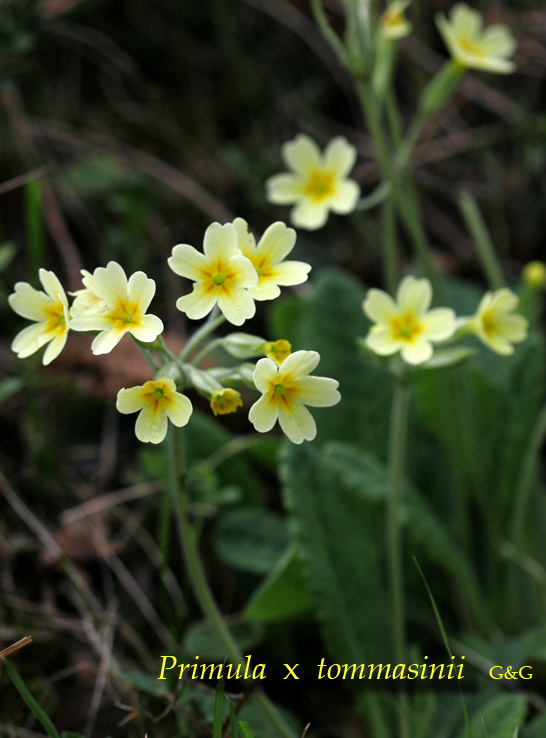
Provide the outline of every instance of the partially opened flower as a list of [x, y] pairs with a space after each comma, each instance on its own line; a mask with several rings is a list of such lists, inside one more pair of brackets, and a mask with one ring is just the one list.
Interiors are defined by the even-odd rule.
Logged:
[[322, 227], [326, 222], [330, 211], [341, 214], [346, 214], [354, 210], [360, 195], [359, 184], [346, 178], [354, 165], [357, 153], [355, 148], [343, 137], [337, 137], [331, 140], [322, 154], [316, 143], [308, 135], [300, 134], [294, 139], [284, 144], [282, 148], [282, 153], [285, 163], [292, 173], [278, 174], [268, 179], [266, 183], [268, 201], [277, 204], [295, 204], [290, 216], [292, 222], [295, 226], [313, 230]]
[[306, 405], [314, 407], [326, 407], [335, 405], [341, 399], [336, 380], [324, 377], [308, 376], [318, 365], [320, 358], [319, 353], [312, 351], [298, 351], [289, 355], [279, 366], [272, 360], [266, 357], [257, 362], [254, 373], [254, 383], [263, 396], [250, 408], [249, 419], [258, 432], [266, 432], [272, 429], [278, 420], [283, 431], [293, 443], [299, 444], [306, 440], [313, 440], [316, 435], [316, 424]]
[[371, 350], [380, 355], [391, 355], [399, 351], [404, 361], [410, 364], [420, 364], [431, 358], [433, 351], [432, 344], [450, 338], [456, 327], [454, 311], [448, 308], [428, 309], [432, 299], [432, 288], [428, 279], [417, 279], [412, 276], [407, 276], [402, 281], [398, 289], [395, 302], [384, 290], [370, 289], [363, 304], [364, 312], [374, 323], [366, 339], [366, 343]]
[[194, 281], [193, 291], [177, 300], [176, 307], [192, 319], [200, 319], [209, 314], [216, 304], [229, 322], [235, 325], [241, 325], [255, 314], [255, 304], [249, 290], [258, 284], [259, 277], [252, 263], [239, 252], [237, 232], [232, 224], [213, 223], [206, 229], [203, 246], [204, 254], [188, 244], [179, 244], [173, 248], [172, 256], [167, 259], [170, 267], [176, 274]]
[[93, 275], [88, 270], [81, 269], [83, 288], [71, 293], [75, 298], [70, 308], [70, 313], [72, 317], [80, 317], [102, 311], [105, 307], [104, 302], [98, 295]]
[[51, 271], [39, 269], [39, 278], [45, 291], [38, 291], [27, 282], [19, 282], [15, 284], [15, 292], [9, 296], [8, 300], [11, 308], [19, 315], [35, 323], [22, 330], [13, 340], [11, 348], [21, 358], [26, 358], [47, 344], [42, 360], [43, 364], [47, 365], [60, 354], [66, 342], [70, 324], [70, 318], [67, 298], [64, 290], [55, 274]]
[[241, 218], [236, 218], [233, 222], [238, 238], [238, 248], [245, 257], [250, 260], [254, 267], [258, 276], [258, 282], [256, 286], [249, 288], [250, 295], [257, 301], [274, 299], [280, 295], [280, 286], [296, 285], [305, 282], [311, 266], [305, 262], [297, 261], [284, 261], [285, 257], [292, 251], [296, 240], [296, 232], [281, 222], [275, 222], [267, 228], [257, 245], [254, 236], [249, 232], [247, 222]]
[[108, 353], [115, 347], [127, 332], [138, 340], [147, 343], [152, 343], [163, 330], [163, 323], [157, 316], [145, 314], [155, 294], [156, 284], [141, 271], [134, 272], [128, 280], [124, 270], [118, 263], [111, 261], [105, 267], [97, 267], [92, 276], [94, 303], [95, 307], [76, 313], [71, 324], [72, 329], [80, 331], [100, 331], [93, 341], [91, 348], [95, 355]]
[[412, 26], [405, 16], [405, 9], [410, 5], [410, 0], [394, 0], [388, 4], [387, 8], [380, 18], [379, 25], [381, 35], [386, 39], [391, 40], [397, 40], [411, 34]]
[[243, 405], [242, 399], [240, 393], [236, 390], [229, 388], [225, 388], [220, 390], [216, 390], [211, 397], [211, 408], [215, 416], [229, 414], [236, 412], [237, 408]]
[[176, 391], [176, 384], [170, 379], [163, 378], [156, 380], [150, 380], [139, 386], [121, 389], [117, 396], [116, 409], [123, 414], [129, 414], [139, 412], [135, 426], [136, 437], [142, 442], [160, 443], [166, 436], [169, 421], [178, 427], [185, 426], [188, 422], [193, 410], [191, 401], [184, 395]]
[[509, 355], [515, 351], [512, 344], [522, 342], [527, 337], [528, 323], [526, 318], [513, 312], [518, 304], [518, 298], [509, 288], [502, 288], [493, 292], [487, 292], [481, 300], [476, 313], [470, 320], [469, 327], [485, 345], [498, 354]]
[[513, 72], [516, 68], [514, 63], [510, 60], [516, 49], [516, 43], [510, 30], [506, 25], [496, 24], [484, 29], [483, 24], [483, 17], [480, 12], [463, 3], [458, 3], [452, 8], [449, 20], [444, 15], [438, 15], [436, 21], [440, 32], [454, 60], [463, 67], [494, 72], [504, 74]]

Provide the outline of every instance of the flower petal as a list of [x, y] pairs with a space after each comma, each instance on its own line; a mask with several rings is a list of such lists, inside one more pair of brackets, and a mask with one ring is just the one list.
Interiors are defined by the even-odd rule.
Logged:
[[517, 296], [512, 291], [507, 288], [501, 288], [493, 293], [489, 305], [489, 309], [493, 314], [508, 313], [513, 311], [517, 307], [519, 300]]
[[481, 33], [483, 25], [483, 18], [480, 12], [470, 7], [465, 3], [457, 3], [452, 9], [450, 15], [450, 21], [454, 29], [455, 33], [469, 39], [474, 39]]
[[501, 24], [496, 24], [485, 29], [480, 44], [480, 48], [485, 55], [490, 56], [511, 57], [516, 50], [517, 44], [508, 26]]
[[311, 266], [305, 262], [297, 261], [286, 261], [275, 266], [268, 274], [268, 278], [272, 280], [277, 284], [283, 286], [290, 286], [300, 284], [306, 281], [308, 274], [311, 270]]
[[221, 311], [229, 322], [235, 325], [240, 326], [248, 319], [254, 316], [256, 309], [254, 301], [249, 293], [246, 289], [238, 287], [234, 287], [228, 292], [221, 293], [218, 297], [218, 305]]
[[238, 251], [238, 243], [237, 232], [231, 223], [227, 223], [222, 225], [216, 222], [208, 226], [205, 233], [203, 246], [205, 255], [210, 264], [214, 264], [220, 262], [227, 262], [231, 257], [236, 255]]
[[201, 281], [203, 278], [203, 273], [209, 266], [209, 262], [206, 256], [189, 244], [177, 244], [172, 251], [172, 255], [167, 260], [171, 270], [178, 275], [196, 281]]
[[325, 164], [325, 168], [337, 177], [341, 179], [346, 177], [353, 167], [355, 163], [357, 155], [357, 149], [349, 143], [346, 138], [342, 136], [338, 136], [331, 140], [326, 147], [324, 154]]
[[410, 274], [402, 280], [397, 292], [397, 300], [401, 313], [410, 313], [416, 317], [421, 316], [429, 308], [432, 298], [432, 286], [428, 279], [417, 279]]
[[282, 156], [288, 168], [300, 174], [305, 175], [311, 170], [321, 168], [322, 161], [321, 152], [316, 143], [308, 136], [304, 134], [300, 134], [292, 140], [284, 144], [282, 148]]
[[420, 364], [430, 359], [433, 354], [433, 348], [431, 343], [424, 338], [419, 338], [410, 343], [404, 343], [401, 347], [401, 355], [404, 361], [410, 364], [415, 365]]
[[439, 341], [447, 339], [454, 333], [456, 325], [456, 316], [454, 311], [449, 308], [436, 308], [426, 313], [420, 320], [427, 338], [433, 341]]
[[146, 403], [146, 398], [144, 394], [142, 385], [129, 388], [123, 388], [118, 391], [116, 403], [116, 409], [123, 414], [130, 414], [141, 410]]
[[60, 335], [55, 335], [45, 350], [42, 360], [43, 366], [50, 364], [60, 354], [66, 343], [68, 335], [68, 330], [66, 330]]
[[278, 369], [276, 364], [269, 358], [262, 358], [257, 363], [254, 370], [253, 378], [255, 386], [260, 392], [265, 393], [269, 391], [271, 382], [275, 380], [278, 376]]
[[8, 297], [8, 301], [12, 309], [19, 315], [27, 319], [40, 322], [46, 320], [46, 310], [52, 306], [52, 299], [42, 292], [32, 287], [29, 283], [23, 282], [17, 282], [14, 287], [14, 292]]
[[98, 296], [106, 302], [109, 306], [115, 305], [119, 298], [127, 297], [127, 278], [124, 270], [117, 262], [111, 261], [105, 267], [99, 267], [93, 272], [93, 277]]
[[93, 354], [98, 355], [109, 353], [119, 342], [125, 334], [126, 330], [121, 330], [113, 328], [108, 329], [103, 331], [96, 336], [91, 345], [91, 347]]
[[258, 283], [258, 275], [255, 268], [252, 263], [247, 257], [238, 254], [230, 258], [228, 264], [228, 269], [235, 277], [237, 287], [246, 288], [255, 287]]
[[151, 344], [164, 329], [163, 321], [155, 315], [144, 315], [140, 321], [140, 325], [133, 325], [129, 324], [128, 332], [130, 332], [134, 337], [143, 342]]
[[400, 342], [393, 339], [390, 330], [379, 325], [377, 325], [372, 327], [365, 340], [366, 345], [374, 352], [382, 356], [392, 355], [398, 351], [401, 346]]
[[328, 205], [333, 212], [340, 214], [346, 214], [352, 212], [356, 207], [360, 194], [360, 187], [354, 180], [346, 180], [337, 183], [335, 192], [328, 200]]
[[165, 411], [169, 419], [175, 426], [180, 427], [185, 426], [188, 422], [193, 411], [193, 407], [191, 402], [188, 397], [178, 392], [173, 393], [165, 396]]
[[200, 283], [195, 283], [192, 292], [179, 298], [176, 303], [177, 309], [185, 313], [191, 319], [199, 319], [204, 317], [210, 313], [217, 301], [217, 292], [211, 286]]
[[496, 326], [497, 332], [505, 338], [512, 342], [521, 342], [526, 338], [528, 329], [528, 322], [526, 318], [517, 314], [513, 314], [500, 317], [497, 321]]
[[42, 322], [27, 327], [18, 333], [11, 344], [11, 349], [17, 354], [19, 358], [25, 358], [33, 354], [52, 339], [52, 334], [46, 331], [46, 325]]
[[290, 217], [291, 221], [295, 226], [309, 230], [315, 230], [321, 228], [326, 222], [328, 218], [328, 205], [324, 203], [317, 203], [307, 198], [303, 198], [291, 211]]
[[285, 223], [278, 221], [268, 227], [260, 240], [256, 249], [256, 263], [263, 269], [262, 265], [273, 266], [281, 262], [292, 250], [295, 244], [296, 238], [296, 233], [294, 229], [287, 227]]
[[128, 292], [130, 299], [136, 301], [141, 312], [145, 313], [149, 306], [155, 294], [156, 289], [156, 285], [154, 280], [150, 278], [142, 271], [137, 271], [130, 276], [128, 283]]
[[248, 291], [252, 298], [257, 301], [262, 301], [275, 299], [279, 296], [281, 291], [279, 286], [276, 283], [274, 279], [268, 276], [259, 280], [258, 285], [249, 289]]
[[143, 408], [139, 414], [135, 426], [135, 433], [137, 438], [142, 442], [149, 442], [157, 444], [163, 441], [166, 435], [168, 427], [167, 415], [164, 409], [154, 403], [148, 403]]
[[298, 384], [298, 400], [307, 405], [314, 407], [328, 407], [336, 404], [340, 401], [341, 396], [338, 390], [339, 383], [335, 380], [328, 377], [308, 376], [302, 378]]
[[304, 185], [304, 179], [301, 175], [287, 174], [283, 173], [270, 177], [266, 182], [266, 197], [269, 202], [281, 205], [294, 203], [301, 197]]
[[39, 278], [46, 292], [54, 302], [61, 301], [65, 307], [68, 303], [64, 289], [54, 272], [43, 269], [39, 269]]
[[368, 318], [374, 322], [385, 325], [389, 324], [390, 320], [398, 315], [399, 311], [398, 307], [390, 295], [382, 290], [374, 288], [368, 290], [366, 298], [363, 303], [363, 309]]
[[270, 431], [277, 421], [279, 409], [277, 403], [273, 397], [264, 394], [257, 402], [252, 405], [249, 412], [249, 420], [254, 426], [255, 430], [262, 433]]
[[312, 441], [316, 436], [317, 431], [315, 420], [309, 411], [304, 405], [294, 401], [288, 409], [285, 405], [279, 405], [279, 421], [281, 428], [291, 442], [296, 444], [300, 444], [305, 440]]
[[313, 351], [299, 350], [289, 355], [279, 367], [279, 375], [290, 376], [290, 381], [297, 381], [311, 373], [317, 366], [320, 360], [320, 353]]
[[236, 231], [238, 240], [238, 247], [242, 254], [251, 260], [254, 258], [256, 250], [256, 242], [254, 236], [249, 230], [247, 222], [243, 218], [239, 217], [233, 220], [232, 224]]

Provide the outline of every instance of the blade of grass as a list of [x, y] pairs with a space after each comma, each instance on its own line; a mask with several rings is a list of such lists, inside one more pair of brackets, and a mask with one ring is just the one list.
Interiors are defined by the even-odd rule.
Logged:
[[223, 712], [224, 688], [224, 681], [221, 679], [216, 687], [214, 709], [213, 738], [222, 738], [223, 728]]
[[49, 738], [60, 738], [59, 734], [49, 717], [37, 702], [26, 686], [22, 678], [12, 664], [7, 659], [3, 658], [2, 660], [6, 668], [8, 674], [13, 684], [18, 691], [27, 706], [36, 718], [43, 726]]
[[231, 701], [228, 697], [227, 700], [229, 709], [230, 729], [231, 738], [239, 738], [238, 721]]
[[238, 726], [243, 738], [253, 738], [253, 735], [251, 730], [247, 722], [243, 721], [239, 721]]
[[30, 252], [30, 260], [33, 273], [37, 273], [40, 267], [44, 265], [45, 255], [45, 242], [42, 197], [42, 184], [40, 180], [36, 179], [27, 182], [24, 189], [25, 195], [25, 218], [28, 241]]
[[[441, 616], [430, 588], [423, 572], [415, 556], [413, 556], [413, 560], [423, 581], [430, 600], [437, 623], [445, 646], [449, 656], [452, 658], [453, 656]], [[473, 738], [470, 722], [465, 700], [460, 686], [458, 686], [467, 732], [468, 738]]]

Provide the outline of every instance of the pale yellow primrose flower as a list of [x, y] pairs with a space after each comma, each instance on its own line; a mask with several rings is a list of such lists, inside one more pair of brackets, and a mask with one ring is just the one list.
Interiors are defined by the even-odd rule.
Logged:
[[27, 282], [19, 282], [14, 285], [15, 292], [9, 296], [8, 300], [11, 307], [18, 315], [36, 323], [24, 329], [13, 340], [11, 348], [21, 358], [26, 358], [48, 343], [42, 359], [43, 364], [47, 365], [60, 354], [66, 342], [70, 324], [70, 318], [67, 298], [64, 290], [55, 274], [51, 271], [39, 269], [39, 278], [45, 291], [38, 291]]
[[259, 277], [251, 261], [239, 252], [237, 232], [232, 224], [213, 223], [206, 229], [203, 246], [204, 254], [188, 244], [176, 245], [168, 262], [170, 267], [176, 274], [194, 281], [193, 291], [177, 300], [176, 307], [192, 319], [200, 319], [209, 314], [216, 304], [229, 322], [235, 325], [241, 325], [255, 314], [255, 303], [249, 291], [258, 284]]
[[306, 405], [314, 407], [326, 407], [335, 405], [341, 398], [336, 380], [324, 377], [312, 377], [308, 376], [318, 365], [320, 357], [316, 351], [297, 351], [289, 355], [279, 367], [269, 358], [260, 359], [256, 365], [253, 376], [255, 385], [263, 396], [250, 408], [249, 419], [258, 432], [269, 432], [278, 420], [283, 431], [293, 443], [299, 444], [306, 440], [313, 440], [316, 435], [316, 424]]
[[287, 167], [294, 173], [273, 175], [266, 183], [268, 201], [277, 204], [289, 204], [296, 203], [290, 214], [291, 222], [296, 226], [311, 230], [318, 229], [326, 223], [330, 209], [337, 214], [346, 214], [354, 210], [360, 195], [360, 189], [357, 183], [346, 178], [354, 165], [357, 153], [355, 148], [343, 137], [337, 137], [329, 142], [323, 155], [315, 142], [308, 135], [300, 134], [294, 139], [284, 144], [282, 148], [282, 155]]
[[516, 68], [515, 64], [508, 59], [515, 53], [516, 43], [508, 26], [501, 24], [496, 24], [483, 29], [483, 14], [463, 3], [458, 3], [452, 8], [449, 21], [444, 15], [437, 15], [436, 20], [438, 28], [454, 60], [463, 67], [505, 74], [513, 72]]
[[366, 339], [366, 344], [371, 350], [380, 355], [391, 355], [400, 350], [403, 361], [414, 365], [422, 363], [430, 359], [433, 353], [432, 343], [448, 339], [453, 333], [456, 326], [454, 311], [448, 308], [436, 308], [428, 311], [432, 298], [432, 288], [428, 279], [417, 279], [412, 276], [406, 276], [402, 281], [398, 289], [395, 302], [384, 290], [370, 289], [363, 304], [364, 312], [374, 323]]
[[291, 345], [286, 339], [280, 339], [273, 342], [265, 342], [263, 346], [264, 351], [267, 357], [273, 360], [278, 366], [291, 354]]
[[215, 416], [228, 414], [236, 412], [237, 408], [243, 405], [242, 399], [240, 393], [236, 390], [229, 388], [225, 388], [220, 390], [216, 390], [213, 394], [210, 402], [211, 408]]
[[142, 442], [160, 443], [166, 436], [169, 420], [177, 427], [185, 426], [188, 422], [193, 410], [191, 401], [184, 395], [176, 391], [176, 385], [171, 379], [164, 378], [157, 380], [149, 380], [144, 385], [120, 389], [117, 396], [116, 409], [123, 414], [129, 414], [140, 411], [135, 424], [135, 435]]
[[410, 0], [393, 0], [382, 15], [379, 22], [380, 32], [383, 37], [388, 40], [398, 40], [410, 34], [412, 30], [412, 26], [405, 16], [404, 11], [410, 5]]
[[238, 247], [243, 256], [250, 260], [254, 267], [258, 276], [258, 284], [248, 290], [253, 299], [260, 301], [274, 299], [280, 295], [280, 286], [290, 286], [300, 284], [307, 280], [307, 276], [312, 267], [308, 264], [300, 261], [284, 261], [285, 257], [292, 251], [296, 240], [296, 232], [279, 221], [274, 223], [268, 227], [257, 244], [253, 235], [249, 232], [247, 222], [242, 218], [236, 218], [233, 222], [238, 238]]
[[502, 355], [510, 355], [515, 351], [512, 344], [522, 342], [527, 337], [528, 322], [526, 318], [513, 312], [518, 304], [518, 298], [509, 288], [503, 288], [493, 292], [487, 292], [481, 300], [476, 313], [474, 317], [470, 319], [469, 326], [478, 338], [493, 351]]
[[93, 341], [91, 348], [95, 355], [109, 353], [118, 343], [125, 334], [129, 333], [138, 340], [147, 343], [153, 342], [163, 330], [163, 323], [157, 316], [145, 314], [156, 291], [155, 282], [140, 271], [135, 272], [128, 280], [124, 270], [118, 263], [111, 261], [105, 267], [97, 267], [92, 276], [93, 295], [97, 298], [94, 309], [75, 314], [70, 327], [79, 331], [100, 331]]
[[71, 293], [75, 298], [70, 308], [70, 313], [73, 318], [99, 312], [106, 307], [103, 300], [98, 295], [93, 276], [89, 271], [82, 269], [81, 271], [84, 288]]

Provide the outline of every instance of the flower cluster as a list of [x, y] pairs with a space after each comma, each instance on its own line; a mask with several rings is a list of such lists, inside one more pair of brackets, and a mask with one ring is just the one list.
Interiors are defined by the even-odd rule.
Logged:
[[486, 293], [480, 302], [474, 315], [457, 319], [454, 311], [449, 308], [439, 308], [429, 309], [432, 299], [432, 287], [428, 280], [407, 276], [402, 281], [397, 291], [396, 300], [380, 289], [370, 289], [363, 304], [364, 311], [373, 323], [365, 342], [369, 349], [380, 356], [389, 356], [399, 353], [404, 362], [411, 365], [424, 364], [432, 358], [435, 344], [444, 344], [473, 335], [495, 352], [504, 355], [513, 354], [515, 344], [526, 339], [528, 324], [524, 317], [514, 312], [518, 304], [518, 297], [507, 288]]
[[[268, 341], [260, 337], [237, 332], [213, 341], [192, 359], [193, 351], [223, 319], [238, 326], [255, 314], [255, 301], [275, 299], [279, 294], [281, 286], [298, 285], [306, 280], [311, 267], [304, 262], [285, 260], [295, 246], [296, 232], [281, 222], [272, 223], [257, 242], [242, 217], [232, 223], [213, 223], [206, 230], [202, 252], [187, 244], [176, 245], [168, 262], [174, 273], [193, 281], [193, 291], [177, 299], [177, 307], [192, 319], [204, 318], [211, 312], [208, 322], [197, 331], [177, 357], [169, 351], [162, 340], [163, 324], [159, 317], [148, 312], [156, 290], [155, 281], [139, 270], [128, 277], [120, 265], [113, 261], [90, 272], [82, 269], [82, 288], [75, 292], [71, 307], [64, 289], [54, 273], [41, 268], [39, 275], [44, 291], [37, 290], [27, 283], [18, 283], [8, 301], [15, 312], [34, 323], [16, 335], [11, 348], [24, 359], [46, 345], [42, 363], [49, 364], [63, 349], [70, 330], [95, 333], [91, 346], [95, 355], [110, 353], [128, 333], [158, 369], [154, 377], [140, 386], [119, 389], [116, 407], [123, 414], [139, 413], [134, 427], [137, 438], [142, 442], [159, 443], [165, 439], [169, 421], [178, 428], [187, 425], [193, 410], [191, 400], [179, 390], [194, 389], [207, 398], [215, 416], [234, 412], [244, 404], [241, 394], [228, 384], [239, 383], [262, 393], [262, 397], [250, 408], [249, 418], [259, 432], [271, 429], [278, 418], [282, 429], [293, 443], [315, 438], [316, 426], [306, 406], [330, 406], [340, 400], [335, 379], [308, 376], [319, 362], [317, 352], [299, 351], [294, 353], [286, 340]], [[262, 357], [254, 367], [246, 363], [237, 368], [200, 369], [200, 359], [218, 343], [239, 360]]]

